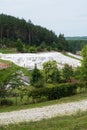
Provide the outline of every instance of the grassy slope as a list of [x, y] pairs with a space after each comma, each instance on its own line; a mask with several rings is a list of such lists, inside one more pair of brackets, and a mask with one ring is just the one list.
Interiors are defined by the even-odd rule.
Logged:
[[[83, 112], [82, 114], [79, 110], [76, 115], [69, 116], [57, 117], [50, 119], [45, 120], [47, 119], [45, 119], [41, 121], [33, 122], [25, 122], [17, 124], [5, 126], [0, 126], [0, 130], [86, 130], [87, 128], [87, 112]], [[76, 95], [69, 97], [63, 98], [59, 100], [55, 100], [47, 102], [41, 103], [31, 105], [27, 106], [29, 105], [23, 106], [14, 106], [11, 108], [12, 107], [8, 107], [0, 108], [0, 112], [2, 110], [8, 111], [13, 109], [14, 111], [15, 107], [17, 109], [22, 109], [36, 107], [41, 107], [47, 105], [51, 105], [61, 103], [65, 102], [64, 103], [68, 102], [77, 101], [84, 99], [87, 99], [87, 93], [83, 93], [81, 94]]]
[[12, 53], [17, 53], [17, 50], [14, 48], [0, 48], [0, 53], [8, 54], [9, 53], [14, 54]]
[[78, 58], [70, 55], [66, 53], [67, 54], [63, 54], [66, 56], [80, 61], [82, 60]]
[[25, 68], [18, 66], [13, 63], [12, 62], [0, 59], [0, 62], [5, 63], [11, 64], [10, 65], [10, 67], [6, 69], [1, 70], [0, 73], [0, 82], [6, 81], [6, 79], [8, 79], [12, 73], [17, 72], [15, 71], [21, 70], [25, 75], [29, 75], [28, 72], [29, 71]]

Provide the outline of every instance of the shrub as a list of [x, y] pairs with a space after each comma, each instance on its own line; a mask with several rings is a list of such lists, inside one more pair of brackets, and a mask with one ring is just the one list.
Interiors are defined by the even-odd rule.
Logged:
[[6, 99], [2, 99], [0, 102], [0, 104], [1, 106], [6, 105], [10, 106], [13, 105], [13, 101], [11, 100]]
[[59, 99], [60, 98], [73, 95], [76, 94], [77, 90], [77, 83], [68, 83], [64, 84], [59, 84], [52, 87], [47, 87], [35, 89], [30, 92], [30, 96], [34, 99], [44, 97], [42, 96], [46, 97], [47, 100]]
[[87, 89], [87, 82], [80, 82], [78, 83], [77, 84], [77, 93], [81, 93], [86, 91]]

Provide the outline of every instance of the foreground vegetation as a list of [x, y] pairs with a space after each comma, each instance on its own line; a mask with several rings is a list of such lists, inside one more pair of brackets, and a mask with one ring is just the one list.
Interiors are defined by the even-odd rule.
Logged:
[[81, 113], [82, 112], [78, 112], [76, 115], [68, 116], [58, 117], [50, 119], [40, 121], [27, 123], [25, 122], [18, 124], [5, 126], [1, 126], [0, 129], [1, 130], [86, 130], [87, 128], [87, 112]]
[[[16, 110], [26, 109], [40, 107], [51, 105], [59, 104], [64, 103], [78, 101], [83, 100], [87, 100], [87, 89], [86, 92], [84, 92], [68, 97], [66, 97], [59, 99], [48, 101], [44, 101], [39, 103], [35, 103], [34, 100], [32, 104], [31, 105], [29, 101], [27, 104], [27, 97], [24, 97], [23, 101], [21, 103], [20, 96], [18, 99], [18, 103], [16, 106], [16, 101], [14, 97], [10, 98], [10, 100], [13, 100], [14, 104], [15, 105], [9, 106], [3, 105], [5, 106], [0, 106], [0, 112], [8, 112]], [[9, 99], [8, 97], [7, 99]]]
[[[82, 66], [77, 69], [73, 69], [72, 66], [70, 66], [67, 64], [64, 65], [63, 69], [60, 70], [58, 69], [56, 61], [49, 61], [43, 64], [43, 70], [39, 70], [35, 64], [35, 68], [32, 70], [30, 70], [24, 69], [9, 62], [10, 66], [9, 68], [4, 69], [0, 70], [0, 106], [5, 106], [3, 105], [12, 106], [20, 104], [21, 106], [24, 105], [34, 104], [37, 103], [47, 101], [58, 99], [65, 97], [74, 95], [82, 92], [86, 92], [87, 88], [87, 53], [86, 55], [87, 49], [87, 45], [82, 51], [83, 61], [82, 59], [81, 64]], [[30, 84], [31, 85], [25, 85], [24, 82], [21, 78], [23, 74], [27, 75], [28, 78], [29, 76]], [[9, 87], [6, 86], [10, 85], [9, 86]]]

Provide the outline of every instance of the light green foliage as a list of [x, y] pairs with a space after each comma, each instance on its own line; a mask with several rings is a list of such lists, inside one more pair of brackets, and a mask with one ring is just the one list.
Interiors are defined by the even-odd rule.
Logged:
[[82, 64], [81, 69], [81, 76], [84, 81], [87, 81], [87, 44], [82, 50], [82, 55], [83, 59], [81, 63], [82, 63], [81, 66]]
[[77, 67], [74, 71], [74, 78], [79, 80], [81, 77], [81, 67]]
[[31, 53], [36, 53], [37, 51], [37, 49], [33, 46], [29, 47], [29, 50], [27, 50]]
[[45, 76], [46, 82], [49, 83], [56, 83], [60, 81], [60, 73], [57, 67], [57, 62], [55, 61], [47, 61], [49, 62], [45, 62], [43, 65], [43, 69]]
[[17, 88], [23, 85], [24, 85], [23, 81], [21, 81], [21, 75], [17, 72], [16, 72], [11, 75], [11, 79], [9, 83], [9, 85], [13, 88]]
[[67, 64], [65, 64], [64, 68], [62, 70], [63, 77], [65, 81], [70, 81], [73, 75], [73, 71], [72, 66], [70, 66]]

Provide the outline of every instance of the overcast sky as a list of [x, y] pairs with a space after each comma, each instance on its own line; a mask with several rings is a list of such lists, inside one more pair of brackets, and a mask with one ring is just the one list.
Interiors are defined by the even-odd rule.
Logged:
[[60, 32], [66, 36], [86, 36], [87, 34], [87, 0], [0, 0], [0, 13], [2, 13], [14, 16], [21, 18], [23, 18], [28, 21], [29, 19], [36, 25], [40, 25], [54, 31], [58, 36]]

